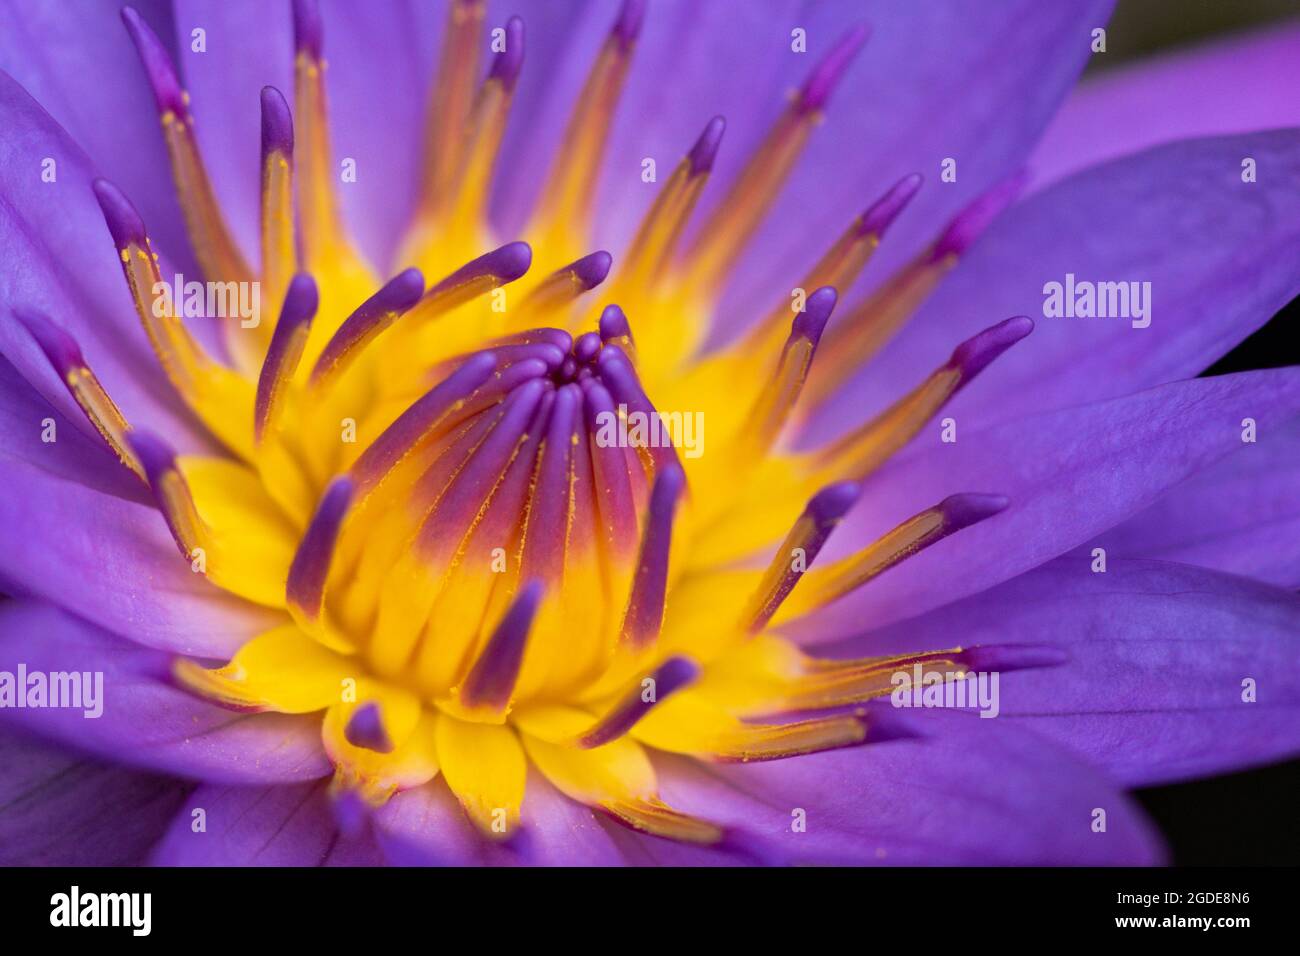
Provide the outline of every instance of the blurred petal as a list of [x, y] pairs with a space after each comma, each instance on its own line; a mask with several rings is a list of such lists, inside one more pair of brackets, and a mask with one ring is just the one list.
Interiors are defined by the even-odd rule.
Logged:
[[0, 826], [0, 866], [126, 866], [143, 864], [151, 847], [164, 832], [168, 820], [181, 805], [192, 786], [172, 779], [110, 766], [31, 739], [6, 728], [0, 732]]
[[[1134, 804], [1093, 769], [1041, 738], [1005, 723], [961, 714], [930, 712], [924, 721], [903, 719], [887, 705], [871, 705], [867, 719], [887, 720], [923, 735], [778, 761], [704, 766], [678, 757], [656, 760], [664, 800], [686, 812], [730, 826], [738, 852], [724, 855], [724, 862], [766, 862], [921, 865], [1149, 865], [1162, 859], [1160, 841]], [[702, 863], [720, 851], [704, 851], [640, 836], [650, 860], [660, 863]], [[1095, 809], [1106, 810], [1106, 832], [1092, 832]]]
[[[1128, 786], [1143, 786], [1221, 773], [1283, 759], [1300, 752], [1300, 594], [1217, 572], [1159, 561], [1108, 560], [1105, 573], [1094, 573], [1088, 556], [1072, 556], [1054, 561], [991, 590], [912, 620], [881, 629], [824, 650], [834, 656], [876, 655], [923, 648], [1011, 643], [1062, 647], [1069, 657], [1062, 665], [1002, 672], [999, 679], [999, 717], [979, 723], [1018, 723], [1077, 752]], [[1256, 699], [1246, 702], [1243, 682], [1250, 679]]]
[[1300, 418], [1295, 418], [1245, 444], [1216, 464], [1169, 491], [1148, 508], [1080, 548], [1083, 555], [1100, 546], [1114, 556], [1155, 558], [1225, 571], [1288, 588], [1300, 588], [1300, 450]]
[[0, 721], [20, 726], [39, 736], [121, 762], [203, 780], [226, 782], [282, 782], [316, 778], [329, 772], [329, 764], [320, 748], [319, 717], [236, 713], [218, 707], [172, 685], [169, 678], [171, 655], [150, 650], [116, 637], [51, 605], [11, 600], [0, 608], [0, 669], [16, 675], [21, 664], [28, 673], [81, 672], [102, 673], [97, 717], [87, 715], [87, 708], [0, 708]]
[[289, 786], [267, 787], [234, 787], [204, 784], [195, 790], [174, 820], [150, 861], [157, 866], [376, 866], [385, 862], [367, 830], [355, 835], [341, 834], [323, 781]]
[[867, 587], [808, 619], [809, 640], [823, 641], [858, 631], [864, 616], [880, 624], [911, 617], [991, 587], [1065, 552], [1145, 508], [1168, 489], [1241, 447], [1241, 420], [1255, 418], [1261, 430], [1277, 428], [1300, 411], [1300, 367], [1241, 373], [1166, 385], [1123, 398], [1046, 413], [981, 430], [958, 431], [956, 443], [944, 444], [936, 424], [912, 450], [866, 480], [860, 507], [847, 518], [833, 541], [837, 549], [877, 537], [900, 520], [954, 493], [971, 491], [1007, 495], [1012, 503], [1003, 513], [950, 537], [882, 574]]
[[1028, 162], [1036, 183], [1049, 183], [1087, 167], [1158, 144], [1183, 139], [1300, 125], [1300, 103], [1292, 93], [1300, 84], [1300, 21], [1292, 21], [1213, 41], [1102, 72], [1081, 84], [1064, 103]]
[[[73, 10], [61, 0], [0, 0], [0, 68], [21, 84], [92, 159], [97, 173], [111, 180], [130, 196], [148, 225], [155, 244], [168, 252], [182, 272], [196, 274], [172, 180], [153, 98], [120, 17], [121, 3], [81, 3]], [[171, 4], [165, 0], [131, 0], [133, 5], [164, 41], [173, 34]]]
[[[831, 426], [851, 408], [854, 420], [882, 409], [911, 387], [954, 344], [1000, 318], [1021, 313], [1036, 317], [1037, 327], [1027, 341], [1000, 358], [975, 387], [964, 392], [950, 407], [957, 420], [985, 423], [1082, 402], [1109, 398], [1200, 373], [1266, 321], [1300, 291], [1300, 130], [1281, 131], [1178, 142], [1086, 171], [1045, 190], [1010, 209], [971, 250], [891, 345], [832, 403], [821, 420]], [[1044, 317], [1046, 282], [1066, 283], [1067, 273], [1085, 282], [1149, 282], [1150, 327], [1136, 329], [1129, 318]], [[1260, 172], [1258, 182], [1243, 183], [1241, 162], [1247, 155], [1256, 159]]]

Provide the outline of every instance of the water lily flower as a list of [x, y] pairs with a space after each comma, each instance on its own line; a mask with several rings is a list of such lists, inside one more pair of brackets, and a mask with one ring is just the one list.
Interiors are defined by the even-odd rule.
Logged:
[[[1156, 863], [1166, 852], [1126, 789], [1279, 760], [1300, 750], [1299, 369], [1196, 377], [1300, 291], [1300, 129], [1239, 127], [1238, 100], [1262, 97], [1253, 115], [1296, 123], [1247, 43], [1231, 52], [1232, 109], [1194, 109], [1202, 75], [1225, 76], [1222, 53], [1117, 74], [1067, 100], [1109, 17], [1107, 3], [606, 2], [285, 3], [179, 0], [122, 8], [13, 0], [0, 7], [1, 427], [0, 674], [25, 674], [0, 712], [0, 860], [9, 863]], [[1144, 284], [1147, 321], [1044, 312], [1045, 286], [1069, 282]], [[102, 715], [54, 698], [102, 674]], [[1169, 136], [1150, 140], [1145, 89], [1155, 91]], [[1294, 30], [1267, 49], [1295, 56]]]

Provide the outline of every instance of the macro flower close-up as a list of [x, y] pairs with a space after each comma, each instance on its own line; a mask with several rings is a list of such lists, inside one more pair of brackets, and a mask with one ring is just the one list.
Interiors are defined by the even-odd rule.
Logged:
[[1300, 755], [1300, 371], [1292, 356], [1217, 366], [1300, 295], [1300, 20], [1278, 20], [1177, 51], [1104, 64], [1124, 30], [1109, 0], [752, 0], [144, 0], [0, 1], [0, 863], [12, 865], [1166, 865], [1172, 850], [1134, 791], [1277, 764]]

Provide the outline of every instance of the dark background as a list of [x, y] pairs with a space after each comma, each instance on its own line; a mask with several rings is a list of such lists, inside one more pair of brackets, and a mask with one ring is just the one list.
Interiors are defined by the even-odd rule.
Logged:
[[[1296, 798], [1300, 791], [1300, 759], [1279, 765], [1200, 781], [1139, 790], [1134, 794], [1167, 838], [1176, 865], [1242, 864], [1293, 865], [1300, 863], [1300, 825], [1296, 820]], [[1107, 29], [1108, 57], [1094, 59], [1096, 73], [1117, 67], [1127, 60], [1241, 31], [1264, 26], [1270, 21], [1300, 14], [1299, 0], [1120, 0]], [[1205, 371], [1205, 375], [1300, 364], [1300, 296], [1251, 337]]]

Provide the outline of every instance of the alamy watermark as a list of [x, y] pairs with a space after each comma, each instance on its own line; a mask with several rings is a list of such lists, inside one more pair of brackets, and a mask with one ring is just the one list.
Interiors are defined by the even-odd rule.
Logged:
[[597, 431], [594, 439], [599, 447], [676, 447], [686, 459], [700, 458], [704, 452], [704, 412], [658, 412], [629, 411], [625, 404], [619, 404], [617, 411], [601, 411], [596, 416]]
[[1050, 281], [1043, 285], [1043, 315], [1048, 318], [1129, 318], [1133, 328], [1148, 328], [1151, 323], [1151, 281], [1100, 281], [1076, 280], [1074, 273], [1066, 273], [1064, 282]]
[[161, 281], [155, 282], [152, 287], [154, 317], [161, 318], [171, 315], [182, 317], [240, 318], [241, 328], [254, 328], [260, 324], [261, 287], [260, 281], [243, 281], [213, 282], [186, 281], [183, 273], [176, 273], [172, 284]]
[[18, 663], [16, 672], [0, 671], [0, 708], [30, 709], [81, 709], [85, 718], [98, 719], [103, 713], [103, 671], [59, 671], [55, 672], [29, 671], [25, 663]]
[[976, 672], [967, 670], [949, 671], [925, 669], [917, 662], [911, 672], [900, 670], [891, 675], [891, 703], [896, 708], [977, 708], [981, 718], [997, 717], [1000, 711], [999, 686], [1000, 672]]

